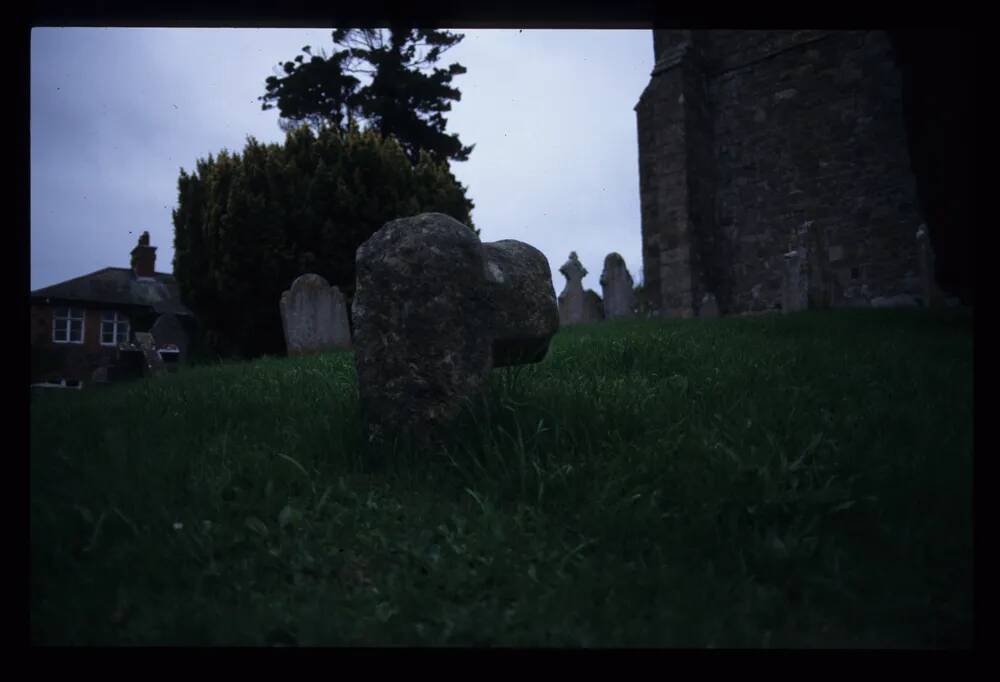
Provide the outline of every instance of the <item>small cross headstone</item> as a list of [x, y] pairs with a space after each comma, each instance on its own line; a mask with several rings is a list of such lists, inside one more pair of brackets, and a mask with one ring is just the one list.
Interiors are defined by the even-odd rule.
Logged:
[[356, 250], [357, 285], [353, 305], [355, 359], [366, 440], [372, 443], [404, 437], [422, 441], [458, 415], [464, 403], [484, 389], [492, 367], [541, 361], [546, 354], [551, 336], [558, 330], [559, 318], [548, 262], [543, 254], [526, 243], [510, 240], [483, 244], [471, 229], [446, 215], [429, 213], [388, 222]]
[[559, 271], [567, 279], [564, 289], [558, 298], [559, 321], [561, 325], [570, 325], [585, 321], [585, 294], [582, 284], [582, 279], [587, 273], [575, 251], [570, 253], [568, 260], [561, 266]]

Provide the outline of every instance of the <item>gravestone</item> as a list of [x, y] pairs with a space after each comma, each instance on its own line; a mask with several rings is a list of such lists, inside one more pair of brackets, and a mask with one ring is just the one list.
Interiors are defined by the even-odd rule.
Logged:
[[593, 289], [589, 289], [584, 292], [582, 322], [592, 322], [599, 321], [604, 319], [604, 304], [600, 296]]
[[935, 257], [926, 226], [921, 224], [916, 234], [918, 246], [918, 256], [920, 284], [920, 290], [925, 306], [932, 308], [941, 308], [944, 304], [944, 297], [936, 282], [935, 271]]
[[428, 213], [387, 222], [356, 251], [357, 286], [353, 306], [355, 359], [366, 440], [371, 443], [403, 437], [422, 442], [459, 413], [464, 403], [484, 389], [492, 367], [540, 361], [546, 354], [550, 338], [558, 329], [559, 320], [549, 266], [543, 254], [529, 245], [511, 240], [483, 244], [471, 229], [444, 214]]
[[180, 353], [181, 357], [186, 357], [189, 342], [187, 334], [177, 316], [172, 314], [162, 314], [156, 320], [150, 330], [158, 347], [171, 344], [177, 347]]
[[876, 297], [871, 300], [871, 307], [876, 308], [900, 308], [905, 307], [910, 308], [915, 307], [919, 307], [919, 302], [914, 296], [906, 294], [898, 294], [892, 296]]
[[805, 270], [807, 263], [805, 249], [800, 247], [784, 254], [784, 263], [782, 283], [782, 312], [787, 313], [802, 311], [808, 309], [808, 278]]
[[712, 293], [706, 293], [703, 298], [699, 310], [699, 317], [706, 318], [715, 318], [719, 317], [719, 311], [717, 301], [715, 295]]
[[94, 385], [107, 385], [111, 383], [109, 375], [109, 366], [101, 366], [92, 371], [91, 380]]
[[336, 286], [331, 287], [326, 279], [316, 274], [308, 273], [300, 276], [293, 281], [290, 289], [282, 293], [280, 300], [280, 308], [288, 355], [294, 355], [328, 350], [334, 348], [351, 348], [351, 339], [345, 298]]
[[525, 243], [514, 239], [481, 244], [485, 255], [487, 287], [494, 311], [493, 326], [493, 367], [539, 362], [546, 355], [551, 337], [559, 327], [558, 314], [548, 261], [540, 251]]
[[160, 356], [155, 347], [155, 340], [152, 334], [141, 332], [135, 332], [134, 336], [141, 351], [144, 363], [143, 368], [143, 373], [147, 376], [157, 377], [165, 375], [167, 370]]
[[559, 321], [561, 325], [570, 325], [585, 321], [585, 294], [582, 284], [582, 279], [588, 273], [580, 262], [575, 251], [570, 253], [568, 260], [561, 266], [559, 271], [567, 280], [564, 289], [560, 294], [558, 298]]
[[600, 280], [603, 296], [604, 317], [608, 319], [633, 315], [635, 305], [634, 282], [621, 255], [616, 252], [612, 252], [606, 256]]

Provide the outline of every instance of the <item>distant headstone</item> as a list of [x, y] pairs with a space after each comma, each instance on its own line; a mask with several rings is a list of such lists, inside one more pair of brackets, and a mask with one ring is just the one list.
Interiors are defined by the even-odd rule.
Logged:
[[171, 344], [177, 347], [182, 357], [186, 357], [189, 341], [188, 336], [178, 317], [172, 314], [163, 314], [158, 317], [149, 331], [154, 337], [157, 346], [162, 346]]
[[356, 251], [357, 283], [353, 306], [355, 361], [366, 437], [369, 443], [407, 436], [421, 441], [458, 414], [464, 402], [484, 389], [491, 367], [540, 361], [547, 352], [549, 340], [558, 329], [558, 315], [548, 262], [537, 249], [512, 239], [484, 245], [470, 228], [443, 214], [428, 213], [388, 222]]
[[351, 348], [351, 339], [345, 298], [337, 287], [332, 286], [320, 275], [310, 273], [301, 275], [293, 281], [291, 288], [282, 294], [280, 300], [281, 314], [288, 355], [293, 355], [328, 350], [334, 348]]
[[584, 292], [583, 301], [583, 307], [582, 322], [596, 322], [604, 319], [604, 304], [600, 296], [593, 289], [589, 289]]
[[143, 370], [143, 375], [148, 376], [157, 377], [165, 375], [167, 371], [162, 359], [155, 349], [155, 339], [151, 333], [137, 332], [134, 335], [137, 343], [142, 353], [144, 363]]
[[916, 234], [917, 241], [920, 285], [920, 290], [925, 306], [932, 308], [939, 308], [945, 305], [944, 295], [937, 285], [935, 274], [935, 257], [926, 226], [920, 225]]
[[92, 383], [95, 385], [105, 385], [110, 384], [109, 367], [105, 366], [100, 366], [93, 371], [91, 378]]
[[920, 305], [918, 301], [914, 296], [905, 294], [898, 295], [872, 298], [870, 307], [877, 308], [918, 307]]
[[585, 313], [584, 292], [581, 279], [587, 274], [575, 251], [570, 253], [568, 260], [561, 266], [559, 271], [567, 280], [564, 289], [558, 297], [559, 320], [561, 325], [570, 325], [585, 321]]
[[600, 280], [603, 296], [604, 317], [609, 319], [619, 317], [633, 316], [635, 306], [634, 283], [632, 278], [621, 255], [616, 252], [612, 252], [606, 256]]
[[703, 296], [699, 310], [699, 317], [706, 318], [715, 318], [719, 317], [719, 310], [716, 298], [713, 293], [707, 293]]
[[808, 309], [808, 279], [804, 270], [807, 264], [805, 249], [801, 247], [784, 254], [784, 265], [782, 283], [782, 312], [787, 313], [802, 311]]

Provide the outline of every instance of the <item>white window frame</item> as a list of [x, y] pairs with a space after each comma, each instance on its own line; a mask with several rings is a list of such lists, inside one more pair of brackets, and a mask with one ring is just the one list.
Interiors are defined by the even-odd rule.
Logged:
[[[83, 344], [85, 337], [85, 319], [86, 317], [84, 308], [74, 308], [70, 306], [58, 306], [53, 308], [52, 338], [52, 342], [60, 344]], [[79, 340], [73, 340], [71, 330], [73, 321], [80, 321], [80, 336]], [[56, 332], [61, 327], [65, 335], [65, 339], [56, 339]], [[59, 316], [58, 312], [63, 309], [67, 312], [65, 316]]]
[[[104, 310], [101, 315], [100, 338], [99, 336], [100, 345], [107, 347], [115, 347], [122, 341], [119, 341], [119, 333], [122, 327], [124, 327], [124, 342], [128, 342], [130, 331], [130, 321], [128, 316], [114, 310]], [[105, 342], [105, 325], [110, 324], [111, 326], [112, 342]]]

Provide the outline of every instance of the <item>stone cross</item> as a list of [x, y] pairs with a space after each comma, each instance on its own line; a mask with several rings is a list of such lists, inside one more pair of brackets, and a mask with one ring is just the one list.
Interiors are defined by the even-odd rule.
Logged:
[[560, 272], [567, 280], [564, 289], [558, 298], [559, 319], [561, 325], [573, 324], [585, 321], [584, 292], [582, 285], [582, 279], [588, 272], [580, 262], [575, 251], [570, 253], [569, 258], [560, 268]]
[[616, 252], [606, 255], [603, 271], [600, 278], [603, 296], [604, 317], [609, 319], [619, 317], [633, 316], [635, 303], [634, 288], [634, 282], [621, 255]]
[[492, 367], [541, 361], [546, 354], [551, 336], [558, 330], [559, 320], [549, 265], [543, 254], [529, 245], [512, 239], [484, 244], [470, 228], [443, 214], [427, 213], [388, 222], [356, 250], [356, 290], [353, 305], [355, 360], [366, 440], [371, 444], [402, 438], [422, 444], [458, 415], [464, 404], [484, 389]]
[[282, 293], [279, 303], [288, 355], [292, 355], [329, 350], [335, 348], [351, 348], [351, 339], [345, 299], [337, 286], [331, 287], [324, 277], [310, 273], [301, 275], [293, 281], [290, 289]]

